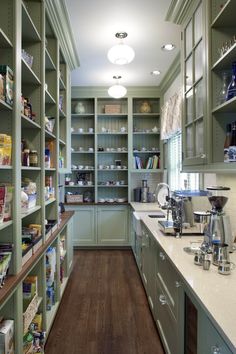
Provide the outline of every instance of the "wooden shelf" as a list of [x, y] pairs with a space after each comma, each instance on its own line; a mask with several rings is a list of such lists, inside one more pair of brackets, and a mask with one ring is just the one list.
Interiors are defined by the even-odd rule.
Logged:
[[153, 117], [160, 116], [160, 113], [133, 113], [133, 117], [143, 117], [145, 116], [149, 117]]
[[128, 185], [102, 185], [98, 184], [98, 188], [128, 188]]
[[212, 69], [213, 70], [219, 70], [217, 71], [223, 70], [227, 70], [231, 69], [232, 66], [232, 62], [236, 61], [235, 60], [236, 54], [236, 42], [228, 51], [213, 64]]
[[160, 135], [160, 134], [159, 130], [158, 132], [133, 132], [133, 135]]
[[68, 211], [63, 214], [62, 215], [61, 222], [58, 228], [57, 229], [48, 239], [36, 252], [23, 266], [21, 271], [16, 275], [11, 275], [7, 276], [4, 286], [0, 289], [0, 304], [1, 304], [9, 297], [11, 293], [17, 289], [17, 287], [20, 283], [25, 277], [32, 268], [34, 264], [36, 264], [41, 257], [47, 249], [54, 241], [58, 235], [63, 229], [73, 215], [75, 213], [72, 211]]
[[56, 198], [50, 198], [49, 200], [45, 201], [45, 206], [47, 206], [55, 202], [56, 200]]
[[216, 107], [212, 110], [212, 113], [227, 113], [225, 112], [231, 113], [235, 111], [236, 109], [236, 97], [233, 98]]
[[100, 132], [96, 134], [99, 135], [109, 135], [107, 136], [112, 135], [128, 135], [128, 132], [122, 133], [124, 132]]
[[73, 118], [89, 117], [94, 117], [94, 113], [83, 113], [79, 114], [75, 113], [72, 113], [71, 116]]
[[236, 5], [234, 0], [228, 0], [219, 13], [213, 21], [211, 25], [211, 27], [215, 28], [230, 27], [235, 27], [235, 17]]
[[48, 104], [56, 104], [56, 102], [52, 95], [50, 94], [48, 90], [45, 90], [45, 103]]
[[46, 141], [48, 139], [56, 139], [56, 138], [55, 134], [52, 133], [45, 129], [45, 137]]
[[3, 31], [4, 30], [0, 29], [0, 48], [12, 48], [13, 46], [11, 41], [8, 37]]
[[40, 34], [35, 26], [33, 21], [25, 5], [22, 0], [22, 37], [23, 41], [34, 42], [40, 42], [41, 40]]
[[11, 170], [14, 168], [10, 165], [0, 165], [0, 170]]
[[63, 187], [68, 188], [93, 188], [96, 186], [92, 185], [82, 185], [77, 184], [73, 185], [66, 185]]
[[59, 81], [59, 86], [60, 90], [65, 90], [66, 88], [66, 86], [63, 80], [60, 78]]
[[13, 221], [11, 220], [6, 222], [0, 223], [0, 230], [2, 230], [8, 227], [13, 224]]
[[74, 170], [76, 172], [80, 171], [78, 172], [84, 172], [91, 171], [89, 172], [94, 171], [96, 170], [94, 169], [71, 169], [71, 174]]
[[98, 113], [98, 119], [101, 117], [111, 117], [115, 118], [117, 117], [121, 118], [119, 117], [127, 118], [128, 113]]
[[21, 166], [21, 170], [24, 171], [41, 171], [41, 167], [35, 167]]
[[27, 210], [21, 212], [21, 217], [22, 219], [40, 210], [41, 208], [41, 206], [37, 206], [32, 208], [31, 208]]
[[77, 132], [73, 132], [71, 133], [72, 137], [74, 134], [75, 136], [78, 135], [86, 135], [84, 136], [88, 135], [91, 135], [92, 136], [96, 134], [88, 132], [81, 133]]
[[13, 110], [12, 106], [8, 104], [4, 101], [0, 99], [0, 111], [9, 111], [7, 110], [11, 111]]
[[22, 65], [22, 83], [25, 84], [29, 84], [40, 85], [41, 83], [39, 79], [32, 69], [29, 66], [25, 61], [24, 59], [21, 59]]
[[48, 51], [46, 47], [45, 52], [45, 70], [50, 71], [56, 70], [56, 66], [53, 61], [51, 57], [49, 52]]
[[161, 173], [164, 172], [160, 169], [132, 169], [131, 172], [134, 173]]
[[72, 154], [94, 154], [94, 151], [71, 151]]
[[65, 146], [66, 146], [66, 142], [60, 138], [59, 140], [59, 144]]
[[105, 154], [128, 154], [128, 151], [98, 151], [97, 154], [102, 154], [100, 155]]
[[26, 116], [22, 114], [21, 116], [22, 122], [21, 126], [26, 129], [41, 129], [41, 126], [37, 123]]
[[160, 154], [160, 150], [152, 151], [154, 150], [147, 150], [145, 151], [133, 151], [133, 154]]

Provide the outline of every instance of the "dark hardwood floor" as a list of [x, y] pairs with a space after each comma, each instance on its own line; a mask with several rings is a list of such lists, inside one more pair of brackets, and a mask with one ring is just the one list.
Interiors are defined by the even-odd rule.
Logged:
[[74, 260], [74, 267], [49, 336], [46, 345], [45, 354], [165, 354], [149, 309], [145, 294], [132, 253], [128, 250], [76, 250]]

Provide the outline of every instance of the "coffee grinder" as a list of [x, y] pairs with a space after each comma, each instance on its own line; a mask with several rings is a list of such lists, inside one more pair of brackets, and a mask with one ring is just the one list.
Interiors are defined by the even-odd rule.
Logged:
[[232, 233], [229, 216], [224, 213], [223, 209], [227, 202], [229, 198], [222, 194], [226, 194], [230, 189], [229, 187], [219, 186], [214, 186], [210, 187], [207, 187], [207, 189], [210, 193], [208, 199], [212, 207], [210, 212], [211, 216], [210, 217], [210, 221], [205, 235], [208, 237], [208, 241], [211, 245], [218, 244], [228, 244], [229, 253], [233, 251], [233, 244]]
[[148, 202], [148, 196], [149, 188], [147, 184], [147, 180], [142, 180], [141, 196], [141, 202], [146, 203]]

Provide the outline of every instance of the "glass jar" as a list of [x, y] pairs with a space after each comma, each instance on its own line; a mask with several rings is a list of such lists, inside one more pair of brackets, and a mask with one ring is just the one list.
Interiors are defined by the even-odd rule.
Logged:
[[222, 75], [222, 83], [221, 88], [219, 92], [217, 101], [217, 105], [221, 105], [222, 104], [226, 101], [227, 97], [227, 93], [229, 81], [229, 76], [227, 72], [223, 72]]
[[30, 150], [28, 149], [24, 149], [23, 154], [22, 165], [28, 167], [30, 166], [29, 156], [30, 152]]
[[29, 154], [29, 165], [32, 167], [38, 167], [38, 152], [35, 150], [31, 150]]
[[51, 167], [50, 156], [50, 149], [46, 148], [45, 151], [45, 168], [49, 168]]

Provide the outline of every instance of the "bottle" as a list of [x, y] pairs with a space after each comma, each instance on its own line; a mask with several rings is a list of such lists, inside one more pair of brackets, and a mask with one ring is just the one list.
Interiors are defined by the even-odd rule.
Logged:
[[233, 122], [232, 125], [232, 130], [230, 144], [228, 152], [229, 160], [229, 162], [236, 162], [236, 122]]
[[30, 166], [29, 157], [30, 150], [28, 149], [24, 149], [23, 154], [23, 158], [22, 165], [28, 167]]
[[226, 135], [224, 145], [224, 162], [229, 162], [229, 148], [231, 141], [231, 124], [227, 124], [226, 127]]
[[227, 91], [227, 96], [226, 100], [229, 100], [236, 96], [236, 62], [233, 62], [232, 65], [232, 77], [229, 85]]
[[224, 103], [226, 101], [227, 97], [228, 81], [228, 74], [227, 72], [223, 72], [222, 75], [222, 85], [218, 96], [218, 100], [217, 104], [220, 105]]
[[45, 168], [49, 168], [51, 167], [50, 154], [50, 149], [46, 148], [45, 151]]

